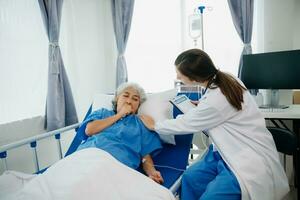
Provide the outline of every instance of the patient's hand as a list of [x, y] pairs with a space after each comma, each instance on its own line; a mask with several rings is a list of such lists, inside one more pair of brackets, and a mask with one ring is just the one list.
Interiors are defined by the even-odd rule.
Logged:
[[147, 128], [151, 130], [154, 130], [155, 122], [152, 117], [151, 117], [147, 115], [141, 115], [139, 116], [142, 121]]
[[191, 100], [191, 103], [197, 106], [199, 103], [199, 101], [195, 101]]
[[123, 116], [123, 117], [132, 113], [132, 106], [130, 104], [124, 103], [121, 108], [118, 112], [119, 113]]
[[149, 178], [150, 178], [156, 182], [160, 184], [162, 184], [164, 181], [159, 171], [155, 170], [152, 171], [152, 172], [148, 174]]

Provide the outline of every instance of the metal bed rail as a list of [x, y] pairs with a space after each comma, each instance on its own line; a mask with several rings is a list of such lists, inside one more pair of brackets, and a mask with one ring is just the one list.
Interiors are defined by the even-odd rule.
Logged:
[[75, 129], [79, 127], [80, 123], [77, 123], [72, 125], [48, 132], [27, 138], [8, 144], [4, 145], [0, 147], [0, 158], [4, 164], [4, 170], [8, 170], [7, 160], [6, 159], [8, 154], [7, 151], [13, 149], [17, 148], [24, 145], [29, 144], [32, 149], [33, 154], [33, 158], [35, 165], [36, 172], [40, 171], [39, 165], [36, 146], [37, 148], [37, 141], [54, 136], [57, 142], [57, 146], [59, 155], [59, 158], [62, 159], [62, 151], [60, 138], [60, 134]]

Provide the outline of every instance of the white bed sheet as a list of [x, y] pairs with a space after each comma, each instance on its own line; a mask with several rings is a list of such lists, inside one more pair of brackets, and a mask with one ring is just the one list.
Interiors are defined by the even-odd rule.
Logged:
[[14, 185], [11, 181], [16, 181], [17, 188], [5, 187], [8, 191], [0, 190], [0, 199], [6, 199], [39, 200], [43, 199], [48, 200], [68, 200], [66, 199], [79, 200], [88, 199], [92, 200], [96, 199], [111, 200], [173, 200], [175, 199], [172, 193], [167, 189], [140, 173], [124, 165], [115, 159], [109, 154], [101, 150], [94, 148], [89, 148], [76, 152], [53, 165], [45, 172], [42, 175], [32, 176], [25, 174], [17, 174], [19, 178], [11, 178], [17, 175], [13, 172], [6, 173], [0, 177], [0, 186], [9, 183], [4, 181], [10, 179], [10, 185]]

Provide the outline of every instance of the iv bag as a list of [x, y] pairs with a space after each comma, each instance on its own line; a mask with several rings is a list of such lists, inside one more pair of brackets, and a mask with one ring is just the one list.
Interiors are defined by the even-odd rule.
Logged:
[[201, 35], [201, 15], [199, 14], [193, 14], [189, 16], [189, 34], [192, 39], [196, 39], [200, 37]]

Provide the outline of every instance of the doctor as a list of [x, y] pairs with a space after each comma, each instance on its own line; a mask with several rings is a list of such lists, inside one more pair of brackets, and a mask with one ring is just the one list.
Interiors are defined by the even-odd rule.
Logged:
[[206, 92], [203, 97], [199, 100], [197, 107], [182, 115], [180, 115], [175, 119], [157, 122], [154, 122], [152, 118], [148, 116], [140, 116], [144, 123], [149, 129], [154, 130], [161, 134], [186, 134], [202, 131], [208, 135], [212, 143], [207, 153], [200, 161], [189, 167], [183, 175], [181, 197], [182, 200], [228, 200], [235, 200], [239, 199], [248, 200], [279, 200], [289, 191], [289, 187], [286, 175], [280, 163], [278, 154], [272, 136], [265, 126], [265, 121], [254, 100], [241, 82], [232, 76], [217, 69], [208, 55], [204, 52], [198, 49], [192, 49], [184, 52], [179, 55], [175, 62], [177, 76], [184, 84], [195, 85], [200, 85], [206, 88]]

